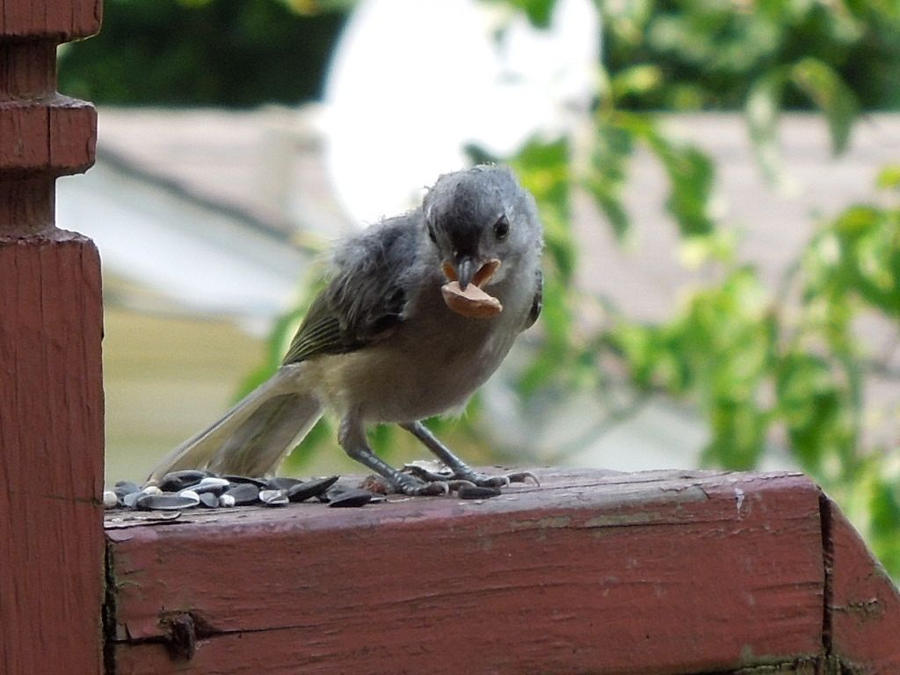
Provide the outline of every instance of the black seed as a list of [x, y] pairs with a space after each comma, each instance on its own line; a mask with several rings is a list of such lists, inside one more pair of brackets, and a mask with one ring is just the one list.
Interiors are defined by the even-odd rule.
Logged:
[[485, 499], [501, 495], [501, 491], [499, 488], [464, 485], [458, 489], [458, 495], [460, 499]]
[[145, 495], [138, 490], [138, 491], [133, 492], [125, 495], [120, 498], [120, 505], [130, 508], [135, 508], [138, 498], [139, 498]]
[[191, 489], [199, 494], [206, 493], [213, 493], [217, 496], [221, 494], [232, 486], [227, 479], [209, 476], [202, 479], [199, 483], [187, 487], [186, 489]]
[[239, 483], [231, 487], [222, 494], [229, 495], [233, 497], [237, 506], [251, 504], [255, 503], [258, 499], [260, 491], [257, 486], [251, 483]]
[[328, 506], [337, 508], [350, 507], [360, 507], [370, 502], [373, 496], [371, 492], [365, 490], [351, 489], [332, 496]]
[[171, 493], [157, 494], [142, 495], [137, 499], [136, 508], [144, 510], [180, 510], [197, 506], [199, 500], [189, 496], [185, 496]]
[[209, 472], [202, 470], [190, 469], [171, 472], [163, 476], [158, 485], [165, 492], [176, 492], [198, 483], [205, 477], [209, 475]]
[[246, 476], [227, 474], [220, 477], [227, 480], [232, 484], [252, 484], [261, 489], [265, 489], [267, 486], [267, 481], [263, 479]]
[[298, 484], [289, 489], [287, 492], [288, 497], [291, 502], [300, 502], [313, 497], [318, 497], [324, 493], [339, 479], [338, 475], [320, 479], [315, 479]]
[[259, 499], [267, 506], [282, 506], [288, 504], [289, 500], [284, 490], [276, 489], [274, 490], [263, 490], [259, 492]]
[[126, 495], [136, 492], [140, 490], [139, 486], [133, 482], [129, 481], [116, 481], [113, 491], [120, 500]]
[[200, 505], [207, 508], [219, 508], [219, 497], [212, 492], [205, 492], [199, 494], [200, 500]]
[[303, 481], [295, 478], [287, 477], [271, 477], [266, 482], [266, 488], [273, 490], [284, 490], [286, 491], [297, 485], [301, 484]]

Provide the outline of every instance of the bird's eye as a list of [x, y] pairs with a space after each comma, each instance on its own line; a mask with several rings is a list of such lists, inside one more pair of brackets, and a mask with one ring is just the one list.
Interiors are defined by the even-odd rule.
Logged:
[[499, 240], [505, 239], [508, 235], [510, 225], [507, 216], [504, 214], [496, 221], [493, 227], [495, 237]]

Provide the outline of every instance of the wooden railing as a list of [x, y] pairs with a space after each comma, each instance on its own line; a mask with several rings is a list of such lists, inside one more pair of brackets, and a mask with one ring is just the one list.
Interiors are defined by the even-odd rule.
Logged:
[[100, 0], [1, 0], [0, 16], [0, 672], [5, 674], [491, 672], [689, 673], [696, 672], [900, 673], [900, 595], [835, 505], [812, 482], [797, 474], [671, 473], [614, 474], [595, 471], [535, 470], [543, 485], [507, 489], [502, 496], [482, 502], [442, 498], [405, 499], [343, 511], [316, 504], [172, 514], [102, 511], [103, 448], [102, 327], [99, 257], [89, 239], [54, 227], [54, 178], [84, 170], [94, 161], [95, 117], [92, 106], [56, 94], [55, 49], [59, 42], [93, 34], [100, 27]]
[[502, 496], [480, 503], [444, 498], [406, 499], [354, 509], [331, 509], [322, 504], [296, 504], [286, 508], [184, 513], [174, 521], [129, 513], [107, 517], [110, 661], [125, 673], [318, 673], [475, 672], [706, 673], [711, 672], [900, 673], [900, 596], [842, 515], [812, 482], [798, 474], [752, 474], [709, 472], [651, 472], [628, 474], [583, 470], [535, 469], [543, 485], [508, 489]]

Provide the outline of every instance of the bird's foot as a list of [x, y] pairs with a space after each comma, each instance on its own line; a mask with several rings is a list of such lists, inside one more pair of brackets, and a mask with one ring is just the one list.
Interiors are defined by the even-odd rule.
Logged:
[[450, 490], [448, 482], [442, 479], [432, 480], [425, 480], [408, 473], [398, 472], [393, 478], [391, 487], [394, 492], [404, 494], [410, 496], [440, 496], [449, 494]]
[[525, 471], [494, 475], [478, 472], [466, 467], [465, 469], [454, 472], [453, 480], [457, 482], [467, 482], [479, 487], [488, 487], [501, 488], [506, 487], [514, 483], [526, 483], [532, 481], [536, 487], [540, 485], [539, 481], [533, 473]]
[[533, 473], [525, 471], [496, 475], [491, 475], [476, 471], [464, 464], [453, 469], [441, 463], [428, 461], [411, 463], [404, 465], [403, 469], [406, 473], [428, 483], [445, 483], [452, 492], [463, 486], [471, 486], [501, 488], [506, 487], [513, 483], [525, 483], [532, 480], [535, 485], [540, 485], [539, 481]]

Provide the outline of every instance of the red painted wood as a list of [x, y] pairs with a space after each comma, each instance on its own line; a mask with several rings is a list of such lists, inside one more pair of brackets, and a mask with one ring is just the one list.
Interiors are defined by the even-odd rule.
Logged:
[[900, 594], [883, 568], [869, 552], [859, 535], [834, 503], [827, 501], [831, 556], [830, 604], [831, 638], [833, 652], [844, 664], [858, 667], [858, 672], [891, 674], [900, 673]]
[[0, 42], [0, 100], [37, 98], [53, 92], [56, 87], [56, 44], [51, 41], [35, 41], [8, 43]]
[[99, 256], [92, 242], [82, 236], [54, 228], [54, 182], [57, 175], [85, 170], [93, 162], [96, 121], [92, 106], [56, 94], [55, 53], [57, 42], [91, 34], [99, 28], [99, 0], [3, 0], [0, 4], [0, 543], [0, 671], [5, 675], [48, 673], [99, 673], [103, 670], [101, 613], [104, 594], [104, 547], [101, 496], [103, 475], [103, 400], [101, 354], [102, 316]]
[[[610, 474], [548, 470], [539, 473], [544, 486], [508, 489], [503, 496], [479, 504], [448, 498], [424, 498], [338, 511], [319, 504], [213, 513], [185, 512], [178, 520], [159, 525], [106, 521], [115, 579], [117, 673], [500, 672], [685, 673], [814, 658], [822, 652], [824, 574], [817, 488], [801, 476], [698, 473]], [[173, 659], [162, 642], [167, 634], [160, 615], [191, 611], [203, 627], [193, 660]]]
[[12, 237], [16, 236], [21, 237], [39, 234], [46, 234], [53, 231], [55, 204], [55, 178], [44, 175], [4, 179], [0, 175], [0, 236]]
[[100, 347], [102, 324], [100, 297], [99, 259], [92, 243], [83, 237], [58, 231], [49, 237], [0, 241], [0, 487], [0, 625], [0, 672], [8, 675], [61, 672], [90, 674], [100, 672], [101, 610], [103, 595], [103, 560], [102, 509], [96, 501], [102, 490], [103, 464], [103, 401]]
[[102, 0], [5, 0], [0, 6], [0, 35], [21, 38], [36, 37], [49, 38], [58, 43], [91, 36], [99, 31], [102, 15]]
[[0, 171], [15, 172], [45, 172], [51, 175], [69, 174], [83, 172], [93, 163], [96, 138], [96, 112], [91, 104], [57, 95], [51, 102], [35, 101], [0, 101], [0, 138], [18, 140], [0, 144]]

